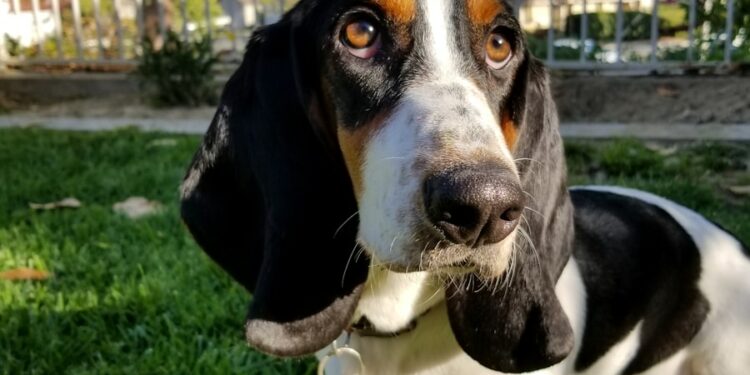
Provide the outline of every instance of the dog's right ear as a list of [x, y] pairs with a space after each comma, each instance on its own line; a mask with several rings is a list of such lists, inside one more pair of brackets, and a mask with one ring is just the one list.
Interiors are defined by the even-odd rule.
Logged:
[[285, 17], [283, 21], [258, 31], [249, 43], [243, 63], [226, 85], [218, 111], [189, 169], [182, 188], [182, 214], [185, 222], [199, 244], [213, 259], [254, 295], [246, 326], [246, 338], [254, 348], [278, 356], [302, 356], [320, 350], [338, 337], [348, 324], [359, 297], [359, 291], [366, 278], [369, 261], [366, 257], [354, 257], [358, 224], [355, 215], [357, 207], [350, 180], [338, 149], [331, 150], [311, 122], [308, 98], [301, 97], [300, 87], [308, 85], [295, 69], [295, 59], [307, 58], [305, 64], [315, 64], [314, 58], [292, 55], [292, 17]]

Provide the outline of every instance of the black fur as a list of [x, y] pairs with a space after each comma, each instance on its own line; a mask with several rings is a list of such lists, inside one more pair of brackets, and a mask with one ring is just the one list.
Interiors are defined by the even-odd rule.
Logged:
[[583, 371], [592, 365], [642, 321], [642, 331], [638, 351], [623, 374], [640, 373], [670, 356], [689, 343], [698, 332], [710, 309], [709, 304], [697, 287], [701, 272], [700, 254], [689, 234], [667, 213], [657, 207], [629, 197], [607, 193], [581, 190], [571, 192], [576, 211], [575, 220], [576, 227], [575, 250], [574, 254], [586, 286], [587, 300], [587, 319], [582, 345], [575, 364], [576, 370]]
[[291, 17], [254, 35], [241, 66], [227, 84], [217, 114], [189, 171], [183, 189], [182, 216], [198, 242], [211, 257], [254, 294], [248, 315], [246, 335], [250, 344], [267, 353], [283, 356], [308, 355], [334, 340], [348, 324], [359, 294], [359, 288], [366, 278], [368, 261], [366, 256], [350, 259], [355, 247], [356, 221], [337, 230], [357, 209], [350, 182], [338, 151], [325, 146], [328, 141], [319, 137], [327, 131], [317, 129], [320, 111], [310, 110], [315, 90], [301, 90], [297, 85], [309, 69], [298, 69], [292, 51], [295, 44], [296, 18]]

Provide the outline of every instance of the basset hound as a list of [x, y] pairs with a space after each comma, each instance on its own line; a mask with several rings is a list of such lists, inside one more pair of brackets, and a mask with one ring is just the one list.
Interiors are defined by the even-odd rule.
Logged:
[[737, 375], [750, 373], [750, 262], [747, 249], [729, 233], [687, 208], [644, 192], [614, 187], [567, 187], [563, 145], [544, 67], [530, 55], [528, 45], [508, 1], [492, 0], [302, 0], [279, 21], [256, 32], [250, 40], [242, 64], [227, 83], [217, 113], [187, 173], [182, 189], [182, 217], [202, 249], [253, 295], [244, 327], [249, 345], [273, 356], [296, 357], [317, 354], [325, 374], [467, 374], [536, 372], [540, 374], [700, 374]]

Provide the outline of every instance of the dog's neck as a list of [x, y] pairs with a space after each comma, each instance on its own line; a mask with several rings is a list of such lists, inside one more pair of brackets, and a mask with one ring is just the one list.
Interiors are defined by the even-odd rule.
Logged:
[[399, 273], [390, 271], [380, 266], [374, 265], [371, 269], [356, 311], [353, 317], [353, 323], [360, 321], [364, 316], [377, 331], [385, 333], [401, 331], [414, 324], [414, 320], [423, 315], [433, 307], [444, 302], [444, 292], [441, 281], [429, 272]]

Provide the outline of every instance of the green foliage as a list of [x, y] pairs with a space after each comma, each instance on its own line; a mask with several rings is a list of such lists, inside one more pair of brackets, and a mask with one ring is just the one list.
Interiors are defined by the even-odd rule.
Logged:
[[703, 142], [684, 148], [679, 155], [684, 159], [684, 165], [691, 165], [715, 172], [724, 172], [744, 169], [746, 162], [750, 156], [750, 152], [747, 148], [735, 144], [712, 142]]
[[171, 31], [167, 33], [163, 47], [157, 50], [150, 41], [145, 40], [143, 51], [136, 73], [140, 81], [152, 103], [157, 106], [194, 106], [206, 104], [215, 104], [217, 99], [217, 88], [215, 84], [213, 68], [217, 60], [212, 51], [211, 39], [205, 37], [195, 40], [183, 41], [178, 34]]
[[[634, 40], [642, 40], [650, 38], [651, 23], [651, 15], [648, 13], [633, 11], [625, 11], [623, 14], [623, 40], [627, 41]], [[607, 40], [614, 40], [616, 29], [616, 13], [589, 13], [588, 16], [589, 27], [588, 32], [588, 37], [598, 41]], [[581, 14], [571, 15], [566, 19], [565, 30], [565, 35], [573, 37], [580, 37], [580, 32], [582, 19], [582, 15]], [[664, 29], [669, 25], [665, 19], [660, 18], [659, 23], [660, 29]]]
[[[707, 21], [710, 28], [709, 34], [721, 33], [726, 30], [727, 4], [727, 0], [710, 1], [704, 0], [697, 0], [697, 24], [700, 25]], [[750, 0], [734, 0], [734, 18], [732, 34], [735, 36], [743, 32], [747, 34], [750, 29]], [[682, 6], [689, 10], [689, 2]], [[710, 7], [706, 6], [710, 2]]]
[[607, 173], [611, 175], [618, 174], [622, 176], [631, 177], [638, 175], [647, 175], [662, 172], [664, 165], [664, 158], [655, 151], [647, 148], [640, 142], [630, 139], [627, 139], [615, 142], [601, 152], [601, 168]]
[[6, 50], [9, 56], [14, 57], [18, 57], [21, 55], [22, 51], [19, 40], [12, 37], [6, 34], [3, 35], [5, 40], [5, 44]]
[[715, 142], [704, 142], [673, 144], [645, 144], [638, 140], [626, 139], [607, 141], [566, 141], [566, 152], [569, 174], [569, 184], [574, 185], [587, 184], [620, 185], [649, 191], [666, 197], [696, 210], [732, 231], [746, 243], [750, 243], [750, 200], [731, 196], [726, 190], [727, 186], [746, 185], [750, 179], [750, 169], [748, 165], [750, 153], [750, 144]]

